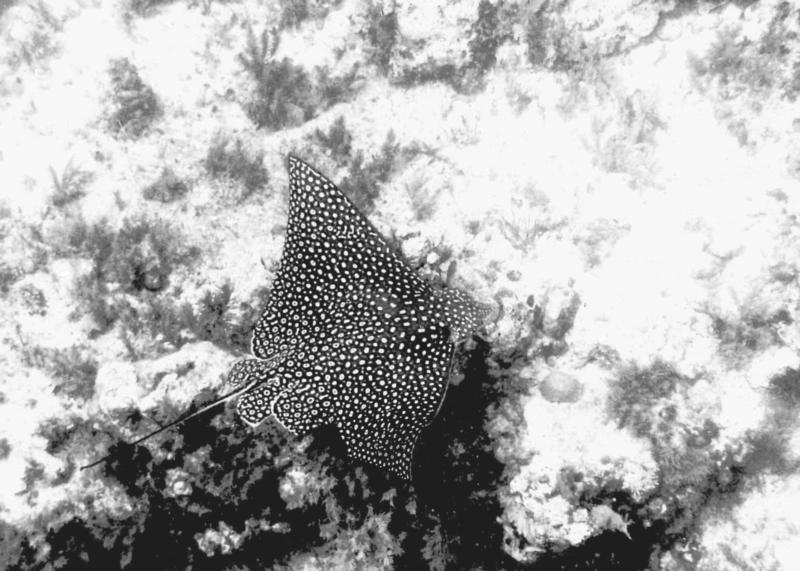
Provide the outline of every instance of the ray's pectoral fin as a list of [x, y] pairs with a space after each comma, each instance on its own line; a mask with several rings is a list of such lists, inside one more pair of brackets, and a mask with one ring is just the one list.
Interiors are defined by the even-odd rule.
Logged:
[[333, 402], [328, 393], [328, 389], [324, 384], [318, 383], [314, 385], [304, 384], [283, 392], [273, 402], [272, 411], [276, 419], [288, 429], [297, 434], [302, 434], [319, 427], [330, 424], [334, 421], [333, 412]]
[[447, 373], [454, 348], [448, 337], [449, 329], [437, 326], [403, 332], [394, 345], [388, 344], [383, 368], [375, 370], [361, 383], [355, 375], [352, 387], [341, 401], [336, 413], [336, 424], [350, 456], [385, 469], [401, 478], [410, 479], [413, 453], [421, 432], [433, 419], [442, 401], [448, 382]]
[[477, 302], [466, 293], [457, 289], [443, 289], [434, 291], [434, 312], [450, 329], [451, 333], [450, 337], [452, 342], [458, 342], [468, 337], [481, 326], [486, 319], [492, 312], [493, 308], [488, 304]]
[[345, 443], [348, 455], [352, 458], [386, 469], [397, 476], [407, 480], [411, 480], [411, 468], [414, 449], [422, 427], [411, 429], [407, 426], [401, 428], [389, 425], [381, 426], [372, 426], [368, 432], [360, 433], [350, 424], [337, 423], [341, 436]]
[[241, 391], [237, 405], [237, 412], [246, 423], [252, 426], [256, 426], [265, 420], [271, 413], [272, 403], [287, 387], [282, 383], [280, 374], [277, 372], [273, 361], [256, 359], [246, 359], [235, 364], [228, 377], [227, 381], [232, 387]]
[[285, 389], [281, 387], [277, 380], [270, 380], [256, 386], [241, 396], [237, 404], [237, 411], [244, 422], [253, 427], [258, 425], [271, 415], [272, 405], [275, 400]]

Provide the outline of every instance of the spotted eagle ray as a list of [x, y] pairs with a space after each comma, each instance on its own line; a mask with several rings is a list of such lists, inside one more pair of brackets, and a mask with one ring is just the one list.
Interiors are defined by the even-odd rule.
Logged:
[[490, 310], [460, 290], [436, 288], [419, 277], [334, 184], [300, 159], [290, 156], [288, 162], [290, 190], [287, 232], [280, 265], [265, 309], [254, 328], [251, 344], [252, 357], [236, 363], [226, 379], [233, 391], [208, 405], [131, 443], [135, 444], [237, 396], [237, 412], [246, 423], [255, 427], [270, 416], [295, 435], [329, 424], [337, 428], [351, 457], [380, 467], [409, 480], [414, 447], [423, 428], [432, 423], [445, 397], [454, 345], [477, 329]]

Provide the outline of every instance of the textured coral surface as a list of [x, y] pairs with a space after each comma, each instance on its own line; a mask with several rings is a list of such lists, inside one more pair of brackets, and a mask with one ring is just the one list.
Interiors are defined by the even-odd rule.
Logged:
[[[800, 230], [800, 7], [785, 1], [274, 0], [0, 0], [0, 553], [1, 569], [538, 569], [795, 570], [800, 553]], [[287, 227], [287, 153], [295, 153], [331, 177], [426, 279], [464, 289], [497, 308], [481, 332], [458, 347], [445, 405], [418, 445], [412, 483], [348, 460], [334, 429], [294, 438], [271, 421], [250, 430], [227, 405], [138, 445], [124, 444], [225, 393], [224, 374], [248, 351], [250, 330], [269, 293]], [[112, 460], [89, 470], [78, 469], [109, 451]]]

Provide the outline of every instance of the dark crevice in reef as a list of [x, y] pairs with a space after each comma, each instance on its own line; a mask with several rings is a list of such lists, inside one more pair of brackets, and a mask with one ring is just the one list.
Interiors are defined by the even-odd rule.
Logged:
[[[90, 505], [86, 516], [58, 517], [73, 511], [68, 505], [42, 518], [28, 537], [20, 537], [9, 527], [5, 543], [14, 553], [10, 568], [29, 569], [61, 568], [66, 569], [122, 568], [127, 569], [246, 569], [269, 568], [287, 564], [293, 555], [317, 551], [322, 557], [346, 544], [326, 545], [334, 534], [360, 533], [379, 548], [385, 540], [369, 525], [389, 513], [389, 533], [396, 544], [394, 568], [511, 569], [518, 565], [502, 551], [502, 526], [496, 521], [502, 510], [495, 496], [504, 468], [494, 457], [492, 443], [484, 428], [487, 407], [498, 400], [501, 392], [487, 370], [488, 343], [478, 340], [474, 349], [459, 355], [457, 369], [466, 375], [460, 384], [449, 388], [443, 407], [433, 424], [423, 433], [415, 460], [413, 485], [372, 467], [348, 461], [336, 429], [314, 430], [312, 443], [300, 450], [275, 423], [266, 423], [253, 431], [236, 420], [231, 407], [190, 421], [172, 433], [160, 435], [157, 454], [152, 442], [137, 445], [117, 444], [108, 449], [114, 457], [93, 469], [93, 475], [121, 488], [131, 498], [131, 512], [114, 516]], [[324, 479], [333, 488], [291, 510], [280, 491], [288, 470], [297, 467]], [[298, 494], [313, 494], [314, 483], [301, 484]], [[118, 432], [112, 427], [106, 428], [110, 435]], [[210, 531], [216, 537], [204, 541]]]
[[[590, 538], [581, 544], [562, 550], [545, 553], [527, 568], [536, 571], [560, 570], [565, 571], [591, 570], [596, 571], [646, 571], [657, 567], [660, 556], [682, 543], [690, 547], [687, 551], [696, 564], [701, 552], [691, 552], [692, 538], [700, 516], [708, 506], [713, 505], [715, 509], [723, 509], [738, 504], [745, 484], [746, 467], [743, 463], [720, 462], [718, 470], [710, 472], [703, 482], [699, 482], [696, 490], [680, 489], [671, 493], [684, 493], [692, 497], [683, 501], [686, 505], [670, 505], [662, 500], [670, 494], [670, 490], [660, 489], [651, 496], [639, 502], [635, 501], [628, 492], [603, 490], [581, 499], [578, 504], [588, 508], [600, 505], [607, 505], [623, 518], [627, 525], [627, 534], [617, 530], [609, 530]], [[663, 506], [663, 514], [658, 506]]]
[[[486, 359], [491, 347], [479, 339], [474, 349], [457, 357], [464, 379], [456, 386], [451, 386], [439, 415], [423, 434], [415, 457], [413, 485], [403, 482], [373, 467], [348, 461], [336, 429], [314, 430], [312, 442], [299, 453], [278, 426], [268, 423], [253, 431], [236, 421], [230, 408], [211, 417], [194, 419], [160, 442], [162, 454], [153, 454], [147, 446], [119, 444], [112, 447], [113, 459], [96, 469], [96, 476], [122, 486], [134, 506], [129, 514], [116, 517], [90, 507], [88, 517], [60, 518], [58, 510], [37, 524], [38, 533], [27, 538], [7, 525], [0, 546], [11, 548], [10, 569], [65, 568], [185, 569], [266, 568], [286, 564], [293, 555], [319, 549], [331, 539], [322, 532], [326, 525], [344, 533], [361, 528], [376, 516], [389, 514], [389, 533], [403, 550], [394, 556], [395, 569], [582, 569], [648, 569], [659, 556], [691, 538], [698, 520], [710, 504], [724, 509], [738, 500], [750, 472], [747, 465], [759, 462], [755, 451], [738, 463], [726, 454], [689, 487], [665, 480], [653, 496], [637, 502], [624, 491], [604, 489], [586, 490], [574, 500], [586, 508], [606, 504], [627, 522], [627, 533], [609, 530], [574, 547], [543, 553], [535, 563], [522, 565], [503, 552], [503, 527], [496, 521], [502, 510], [496, 495], [503, 482], [503, 466], [494, 456], [492, 443], [484, 428], [487, 408], [502, 398], [501, 385], [489, 372]], [[299, 509], [289, 509], [279, 490], [288, 470], [296, 466], [316, 472], [333, 483], [331, 491], [317, 500], [304, 501]], [[210, 530], [222, 534], [221, 521], [240, 539], [224, 538], [203, 547], [202, 537]], [[186, 496], [173, 494], [176, 467], [191, 490]], [[669, 390], [671, 376], [657, 367], [658, 390]], [[286, 532], [264, 529], [278, 523]], [[370, 540], [383, 541], [367, 530]]]
[[491, 440], [484, 428], [487, 407], [499, 398], [499, 390], [489, 375], [486, 360], [490, 348], [488, 344], [479, 340], [476, 348], [466, 355], [462, 369], [465, 377], [458, 385], [449, 387], [442, 409], [430, 427], [424, 431], [417, 449], [414, 467], [414, 485], [418, 507], [418, 525], [414, 527], [395, 522], [395, 526], [408, 532], [403, 545], [403, 554], [394, 560], [397, 569], [427, 568], [436, 553], [430, 537], [437, 537], [440, 542], [439, 564], [454, 569], [476, 568], [483, 569], [507, 569], [515, 565], [502, 549], [502, 527], [497, 520], [502, 511], [495, 493], [504, 468], [494, 455]]
[[[232, 419], [230, 410], [226, 414], [231, 430], [221, 431], [206, 419], [188, 422], [177, 437], [163, 441], [161, 448], [174, 454], [172, 458], [156, 461], [145, 446], [115, 445], [110, 451], [115, 455], [109, 462], [97, 468], [97, 475], [122, 485], [134, 504], [132, 514], [122, 517], [92, 511], [87, 519], [75, 517], [46, 533], [43, 538], [49, 547], [47, 555], [34, 548], [26, 539], [22, 543], [16, 569], [62, 568], [67, 569], [178, 569], [265, 568], [285, 562], [293, 552], [320, 544], [319, 524], [326, 518], [323, 505], [314, 505], [301, 510], [289, 510], [279, 493], [279, 484], [289, 462], [280, 467], [274, 462], [286, 441], [275, 427], [263, 427], [254, 433]], [[197, 540], [208, 530], [218, 530], [222, 521], [243, 538], [224, 555], [219, 546], [212, 547], [213, 553], [202, 552]], [[177, 468], [190, 473], [185, 482], [192, 488], [187, 495], [174, 496], [168, 471]], [[291, 533], [277, 533], [260, 528], [256, 522], [263, 521], [284, 525]], [[196, 452], [203, 460], [193, 462], [187, 458]]]

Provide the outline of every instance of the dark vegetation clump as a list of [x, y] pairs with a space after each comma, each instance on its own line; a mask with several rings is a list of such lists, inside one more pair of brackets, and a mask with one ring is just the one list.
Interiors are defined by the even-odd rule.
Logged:
[[77, 320], [86, 316], [92, 321], [92, 328], [88, 335], [93, 338], [107, 331], [114, 323], [118, 317], [117, 299], [112, 294], [107, 283], [98, 279], [96, 274], [89, 274], [77, 278], [73, 285], [73, 295], [77, 300], [77, 308], [69, 318]]
[[785, 369], [784, 371], [771, 379], [769, 385], [769, 391], [775, 400], [792, 409], [796, 409], [800, 408], [800, 370], [796, 369]]
[[135, 66], [126, 58], [112, 60], [109, 72], [111, 77], [113, 110], [108, 121], [110, 131], [119, 136], [136, 138], [142, 135], [162, 113], [160, 101], [152, 89], [142, 81]]
[[365, 14], [366, 24], [363, 29], [365, 59], [381, 73], [390, 76], [395, 85], [410, 86], [431, 82], [445, 82], [461, 93], [471, 93], [483, 87], [485, 74], [496, 64], [498, 48], [512, 36], [511, 31], [519, 18], [517, 6], [483, 0], [478, 4], [474, 22], [468, 31], [467, 51], [468, 55], [467, 61], [463, 63], [448, 61], [430, 61], [408, 68], [392, 69], [393, 58], [406, 56], [409, 50], [414, 50], [414, 46], [400, 45], [398, 16], [394, 9], [387, 9], [379, 3], [370, 3]]
[[0, 16], [9, 8], [18, 2], [16, 1], [18, 0], [0, 0]]
[[66, 418], [52, 418], [47, 420], [38, 427], [36, 433], [47, 441], [46, 450], [49, 454], [54, 455], [58, 454], [67, 449], [73, 438], [78, 435], [90, 425], [89, 421], [84, 421], [76, 417]]
[[228, 317], [233, 289], [230, 282], [225, 282], [218, 290], [207, 292], [200, 301], [198, 313], [187, 313], [187, 325], [200, 339], [217, 341], [226, 340], [230, 325], [228, 321]]
[[313, 135], [313, 149], [302, 154], [317, 154], [317, 149], [323, 149], [323, 153], [318, 154], [317, 165], [323, 165], [333, 159], [334, 164], [328, 168], [345, 167], [346, 171], [338, 185], [362, 213], [367, 214], [371, 211], [383, 185], [398, 171], [417, 155], [431, 151], [417, 144], [402, 147], [396, 140], [394, 132], [390, 130], [377, 153], [369, 156], [362, 150], [354, 151], [352, 135], [346, 124], [344, 117], [339, 116], [326, 131], [317, 129]]
[[[199, 418], [146, 444], [110, 446], [111, 461], [93, 468], [95, 476], [135, 498], [128, 511], [94, 510], [63, 518], [65, 506], [37, 520], [27, 534], [16, 534], [14, 528], [3, 530], [2, 537], [7, 569], [46, 570], [55, 560], [61, 568], [234, 569], [263, 569], [302, 565], [304, 553], [332, 568], [345, 568], [356, 560], [366, 568], [492, 568], [513, 563], [502, 551], [502, 528], [496, 521], [501, 509], [495, 495], [502, 470], [483, 427], [486, 409], [496, 397], [496, 388], [487, 382], [485, 359], [489, 346], [482, 344], [466, 358], [467, 381], [452, 389], [438, 420], [423, 436], [425, 443], [416, 454], [414, 487], [369, 466], [355, 465], [345, 457], [344, 447], [334, 429], [319, 429], [300, 443], [275, 424], [267, 422], [254, 430], [237, 421], [230, 407], [209, 418]], [[84, 441], [70, 426], [48, 428], [46, 435], [54, 453], [63, 453], [65, 443]], [[112, 421], [95, 432], [119, 439], [122, 425], [141, 433], [148, 429], [141, 417]], [[179, 412], [166, 405], [155, 413], [159, 423], [172, 419]], [[168, 536], [171, 549], [152, 549]]]
[[254, 293], [252, 301], [241, 302], [237, 308], [232, 302], [233, 287], [227, 281], [220, 287], [207, 291], [195, 306], [188, 303], [175, 303], [170, 297], [163, 294], [146, 292], [139, 296], [141, 303], [135, 304], [126, 299], [116, 301], [116, 314], [126, 332], [136, 337], [152, 340], [155, 344], [150, 348], [156, 352], [179, 349], [190, 340], [209, 341], [226, 350], [237, 352], [249, 352], [250, 334], [259, 316], [259, 308], [266, 300], [265, 287]]
[[175, 267], [188, 264], [198, 255], [198, 249], [184, 246], [178, 233], [170, 228], [166, 223], [142, 217], [126, 219], [119, 230], [113, 230], [105, 221], [89, 226], [82, 220], [75, 220], [58, 244], [52, 244], [55, 255], [85, 257], [92, 261], [91, 271], [78, 278], [74, 286], [74, 293], [78, 301], [78, 307], [74, 315], [77, 319], [86, 314], [94, 320], [96, 333], [103, 333], [117, 320], [126, 295], [141, 296], [146, 292], [162, 292], [167, 288], [169, 277]]
[[5, 296], [9, 291], [11, 287], [22, 275], [22, 273], [16, 264], [7, 259], [7, 253], [10, 249], [9, 244], [10, 240], [8, 238], [11, 233], [12, 225], [10, 218], [10, 210], [0, 203], [0, 295]]
[[165, 203], [169, 203], [181, 199], [188, 193], [189, 189], [188, 185], [182, 180], [176, 176], [172, 169], [168, 167], [164, 167], [158, 179], [154, 182], [146, 187], [142, 191], [142, 195], [145, 199]]
[[70, 398], [89, 400], [94, 394], [96, 377], [98, 369], [98, 362], [86, 349], [75, 346], [65, 349], [53, 349], [36, 346], [24, 346], [19, 348], [23, 362], [28, 366], [43, 370], [54, 379], [55, 383], [53, 390], [54, 394], [60, 394]]
[[791, 452], [792, 447], [791, 440], [796, 427], [800, 402], [800, 370], [787, 368], [770, 379], [767, 388], [767, 412], [759, 429], [750, 433], [748, 441], [748, 453], [743, 462], [745, 473], [757, 477], [764, 473], [784, 475], [795, 473], [800, 469], [800, 461]]
[[278, 47], [278, 35], [265, 29], [258, 37], [249, 26], [245, 53], [239, 54], [239, 61], [250, 74], [255, 83], [255, 90], [244, 108], [248, 116], [259, 128], [265, 127], [272, 130], [299, 125], [311, 119], [323, 110], [345, 99], [349, 93], [353, 75], [338, 80], [331, 78], [325, 69], [317, 68], [313, 80], [302, 67], [294, 64], [287, 58], [277, 61], [273, 57]]
[[[572, 291], [569, 296], [569, 301], [560, 305], [559, 312], [554, 319], [547, 319], [547, 312], [548, 298], [536, 300], [530, 295], [524, 304], [521, 303], [511, 311], [519, 312], [530, 325], [519, 340], [508, 360], [515, 361], [530, 359], [534, 354], [537, 358], [548, 359], [565, 354], [569, 349], [567, 336], [573, 327], [581, 305], [580, 295]], [[500, 306], [502, 312], [504, 302], [501, 296], [496, 295], [495, 299]]]
[[257, 190], [266, 186], [269, 180], [268, 172], [263, 165], [264, 155], [262, 151], [252, 152], [245, 149], [244, 144], [240, 139], [234, 139], [221, 135], [217, 135], [209, 148], [205, 161], [205, 167], [208, 173], [214, 178], [240, 181], [244, 189], [238, 200], [244, 200]]
[[[158, 353], [180, 349], [189, 339], [186, 328], [186, 314], [191, 312], [191, 308], [186, 304], [177, 304], [167, 292], [151, 292], [143, 291], [134, 298], [127, 296], [112, 297], [113, 319], [121, 324], [124, 338], [132, 358], [139, 358], [150, 353]], [[136, 339], [139, 343], [133, 346]]]
[[732, 99], [743, 93], [762, 94], [776, 89], [790, 101], [794, 101], [800, 91], [800, 62], [795, 33], [791, 28], [800, 16], [800, 10], [786, 1], [777, 5], [766, 32], [759, 38], [747, 37], [739, 28], [728, 28], [720, 31], [716, 40], [704, 58], [693, 58], [692, 63], [695, 73], [702, 82], [709, 86], [709, 80], [714, 80], [723, 99]]
[[546, 4], [542, 4], [537, 10], [528, 15], [526, 25], [526, 33], [527, 53], [530, 63], [536, 66], [544, 66], [548, 58], [549, 44], [549, 36], [552, 26], [549, 21], [546, 11]]
[[148, 16], [152, 15], [158, 6], [174, 3], [176, 0], [127, 0], [127, 8], [130, 13], [136, 16]]
[[245, 108], [250, 119], [260, 128], [280, 129], [287, 126], [298, 125], [313, 117], [315, 110], [313, 106], [311, 81], [304, 69], [294, 64], [287, 57], [279, 61], [272, 60], [278, 46], [277, 34], [273, 34], [271, 41], [269, 31], [264, 29], [259, 37], [249, 27], [246, 52], [239, 55], [239, 60], [255, 81], [255, 93]]
[[473, 92], [483, 87], [483, 77], [495, 66], [497, 59], [497, 52], [502, 43], [511, 38], [510, 29], [512, 21], [518, 18], [515, 6], [506, 6], [501, 3], [495, 3], [488, 0], [481, 0], [478, 6], [476, 19], [473, 23], [468, 44], [469, 54], [469, 63], [460, 70], [456, 70], [450, 82], [457, 91], [464, 93]]
[[[666, 403], [680, 385], [690, 385], [690, 380], [682, 377], [668, 364], [657, 360], [649, 368], [641, 370], [634, 367], [624, 369], [613, 386], [609, 400], [612, 417], [617, 419], [620, 427], [630, 427], [639, 436], [648, 437], [654, 429], [655, 419], [660, 415], [654, 415], [653, 411], [659, 403]], [[666, 422], [672, 420], [668, 413], [669, 407], [660, 416]]]
[[7, 439], [3, 437], [4, 438], [0, 438], [0, 460], [5, 460], [10, 454], [11, 450], [11, 446]]
[[171, 229], [165, 222], [141, 217], [126, 219], [119, 230], [115, 232], [101, 224], [88, 229], [87, 233], [80, 241], [78, 248], [81, 253], [86, 254], [92, 259], [94, 275], [99, 279], [117, 284], [126, 292], [160, 291], [167, 287], [170, 274], [175, 265], [196, 254], [196, 252], [187, 253], [181, 248], [177, 233]]
[[478, 5], [476, 17], [469, 32], [468, 49], [468, 61], [460, 65], [452, 63], [441, 63], [407, 71], [395, 81], [400, 85], [412, 85], [434, 81], [440, 81], [450, 84], [458, 93], [470, 93], [480, 90], [484, 84], [484, 76], [496, 64], [498, 47], [507, 39], [511, 37], [509, 30], [517, 9], [486, 0], [482, 0]]
[[519, 17], [524, 27], [528, 59], [533, 66], [556, 72], [563, 72], [579, 78], [594, 74], [598, 66], [604, 59], [618, 54], [623, 50], [621, 37], [609, 46], [599, 45], [583, 38], [577, 30], [571, 28], [562, 15], [563, 8], [566, 2], [545, 2], [528, 10], [520, 10]]
[[432, 192], [427, 186], [424, 178], [420, 177], [413, 180], [405, 186], [410, 199], [413, 212], [416, 220], [421, 222], [429, 219], [435, 212], [439, 194], [438, 190]]
[[363, 32], [365, 41], [367, 61], [373, 63], [383, 74], [388, 73], [393, 51], [398, 37], [398, 20], [397, 15], [394, 11], [384, 12], [383, 7], [377, 4], [369, 5], [366, 15], [367, 24]]
[[[65, 26], [65, 19], [55, 14], [47, 3], [41, 0], [37, 2], [24, 2], [24, 8], [28, 13], [23, 16], [26, 25], [21, 38], [13, 38], [18, 34], [7, 34], [4, 38], [4, 59], [15, 69], [24, 64], [30, 67], [47, 64], [47, 60], [56, 54], [60, 48], [60, 42], [59, 37]], [[3, 0], [0, 4], [0, 15], [8, 8], [18, 3], [14, 0]]]
[[21, 273], [15, 268], [0, 259], [0, 295], [6, 295], [9, 291], [12, 285], [21, 277]]
[[308, 19], [310, 14], [309, 5], [309, 0], [282, 0], [280, 3], [281, 16], [280, 14], [280, 24], [282, 28], [292, 27], [296, 27]]
[[24, 284], [19, 290], [19, 294], [23, 304], [28, 314], [40, 316], [46, 315], [48, 306], [46, 297], [40, 289], [30, 284]]
[[666, 493], [672, 493], [683, 486], [696, 486], [706, 478], [714, 466], [714, 454], [713, 446], [719, 435], [719, 427], [711, 416], [679, 420], [678, 407], [684, 394], [694, 383], [695, 379], [683, 377], [667, 364], [657, 361], [645, 370], [631, 367], [622, 370], [609, 396], [609, 410], [621, 427], [628, 427], [639, 437], [647, 438], [653, 446], [653, 452], [659, 466], [660, 482]]
[[527, 22], [526, 36], [528, 51], [528, 59], [534, 66], [543, 67], [555, 71], [569, 71], [577, 69], [583, 60], [579, 53], [575, 53], [572, 48], [572, 40], [563, 22], [558, 15], [550, 12], [546, 2], [536, 11], [529, 15]]
[[478, 17], [473, 25], [472, 36], [469, 42], [469, 47], [471, 59], [476, 68], [482, 72], [486, 72], [496, 64], [496, 53], [501, 43], [501, 38], [498, 34], [499, 19], [498, 14], [500, 6], [487, 0], [481, 0], [478, 6]]
[[378, 154], [367, 161], [362, 150], [358, 152], [351, 161], [347, 175], [343, 178], [341, 185], [360, 212], [366, 214], [370, 213], [379, 194], [381, 185], [389, 180], [397, 165], [400, 150], [400, 146], [396, 142], [394, 132], [390, 130]]
[[296, 27], [308, 20], [317, 20], [325, 18], [330, 11], [341, 3], [341, 0], [280, 0], [280, 24], [281, 28]]
[[37, 483], [45, 479], [45, 474], [44, 465], [37, 461], [33, 460], [29, 460], [25, 470], [23, 478], [24, 484], [24, 489], [18, 494], [33, 499], [39, 494], [36, 488]]
[[[76, 279], [72, 290], [78, 304], [72, 319], [90, 318], [94, 327], [91, 335], [95, 336], [107, 332], [116, 322], [121, 325], [120, 334], [132, 357], [137, 358], [167, 350], [176, 350], [192, 339], [208, 340], [226, 349], [244, 350], [248, 348], [250, 330], [258, 318], [257, 308], [265, 299], [258, 299], [252, 304], [243, 302], [236, 306], [232, 302], [232, 288], [229, 283], [207, 293], [196, 307], [175, 301], [182, 291], [176, 286], [170, 287], [170, 276], [176, 268], [192, 264], [199, 254], [198, 248], [183, 245], [181, 236], [164, 222], [143, 217], [126, 219], [117, 231], [104, 222], [89, 226], [80, 219], [71, 225], [54, 248], [56, 255], [84, 257], [92, 260], [91, 269]], [[72, 383], [66, 383], [64, 390], [71, 391]], [[265, 297], [264, 290], [259, 290], [256, 296]], [[75, 355], [71, 353], [59, 361]]]
[[339, 116], [326, 132], [316, 128], [315, 135], [318, 144], [328, 150], [331, 156], [337, 163], [342, 164], [346, 163], [350, 158], [353, 138], [351, 133], [346, 126], [344, 116]]
[[737, 319], [725, 318], [708, 309], [703, 311], [711, 318], [712, 333], [718, 339], [721, 353], [734, 365], [740, 364], [749, 357], [768, 347], [783, 344], [778, 329], [780, 325], [789, 325], [793, 322], [792, 317], [785, 308], [771, 313], [765, 311], [758, 307], [744, 309]]
[[83, 197], [85, 193], [85, 187], [92, 180], [93, 176], [90, 172], [77, 168], [70, 161], [60, 174], [51, 166], [49, 170], [53, 184], [54, 193], [50, 198], [51, 205], [56, 208], [61, 208]]
[[[659, 484], [651, 497], [637, 503], [625, 494], [608, 490], [597, 492], [591, 501], [614, 499], [613, 509], [629, 520], [628, 530], [634, 545], [639, 545], [644, 551], [638, 554], [644, 562], [649, 553], [657, 554], [690, 540], [698, 518], [705, 507], [713, 503], [719, 510], [735, 504], [747, 473], [750, 453], [742, 455], [740, 450], [727, 449], [720, 452], [715, 444], [721, 431], [712, 417], [681, 421], [677, 407], [681, 397], [694, 381], [680, 375], [668, 364], [658, 361], [645, 370], [631, 367], [622, 370], [610, 394], [609, 410], [622, 427], [630, 427], [636, 434], [650, 440], [659, 470]], [[612, 539], [605, 533], [570, 551], [581, 550], [587, 545]], [[615, 550], [616, 558], [622, 553]]]
[[230, 282], [224, 282], [220, 288], [207, 292], [200, 301], [197, 308], [185, 307], [182, 313], [182, 324], [199, 339], [212, 342], [220, 347], [241, 352], [249, 350], [250, 333], [259, 317], [258, 307], [265, 303], [267, 296], [264, 289], [258, 290], [254, 296], [255, 300], [251, 303], [241, 303], [237, 311], [232, 306], [232, 298], [233, 288]]

